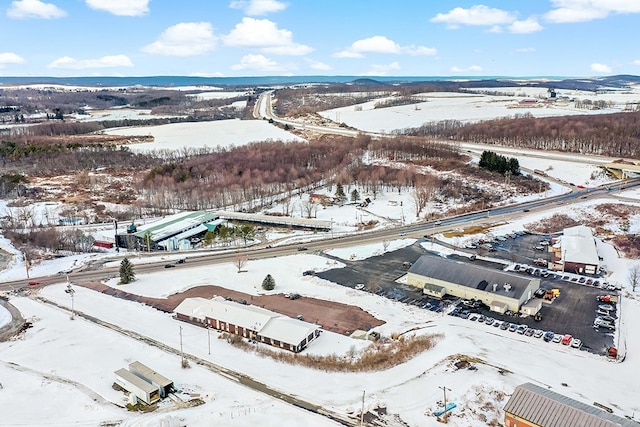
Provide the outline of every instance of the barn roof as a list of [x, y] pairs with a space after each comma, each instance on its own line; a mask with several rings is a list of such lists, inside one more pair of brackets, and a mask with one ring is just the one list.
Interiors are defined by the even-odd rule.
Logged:
[[[411, 273], [456, 284], [491, 293], [501, 295], [519, 300], [529, 286], [532, 280], [539, 280], [519, 276], [498, 270], [490, 269], [464, 262], [442, 257], [423, 255], [407, 270]], [[495, 292], [493, 288], [493, 284], [497, 284]]]
[[609, 413], [596, 407], [588, 405], [547, 389], [531, 383], [527, 383], [517, 386], [513, 394], [505, 406], [504, 411], [533, 423], [547, 427], [637, 427], [640, 425], [627, 419]]

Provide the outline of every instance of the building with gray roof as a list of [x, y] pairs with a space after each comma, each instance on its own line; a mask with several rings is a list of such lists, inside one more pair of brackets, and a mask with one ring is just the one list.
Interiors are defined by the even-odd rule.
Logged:
[[531, 383], [525, 383], [517, 386], [504, 408], [505, 414], [505, 426], [510, 427], [640, 427], [637, 422], [615, 415], [597, 407], [585, 404], [558, 393]]
[[526, 277], [480, 266], [474, 264], [436, 256], [423, 255], [408, 269], [407, 284], [422, 289], [425, 294], [437, 298], [448, 295], [466, 299], [474, 299], [479, 300], [489, 306], [491, 310], [503, 313], [508, 310], [518, 312], [521, 306], [532, 298], [534, 291], [540, 287], [540, 280], [536, 278]]

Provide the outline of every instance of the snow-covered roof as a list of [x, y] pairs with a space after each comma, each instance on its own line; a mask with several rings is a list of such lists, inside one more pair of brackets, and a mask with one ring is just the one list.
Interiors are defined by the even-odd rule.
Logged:
[[276, 317], [269, 320], [267, 324], [260, 330], [259, 335], [290, 344], [299, 343], [310, 335], [314, 334], [318, 327], [317, 325], [295, 319], [284, 317]]
[[160, 374], [149, 367], [138, 361], [135, 361], [129, 364], [129, 369], [132, 373], [141, 375], [145, 379], [152, 382], [151, 383], [162, 387], [166, 387], [172, 384], [174, 382]]
[[232, 301], [227, 301], [219, 297], [211, 299], [196, 297], [198, 298], [187, 298], [174, 309], [174, 312], [193, 317], [203, 320], [207, 317], [214, 319], [221, 320], [248, 329], [256, 331], [260, 331], [271, 318], [281, 315], [272, 311], [255, 306], [242, 304]]
[[145, 234], [149, 232], [152, 241], [157, 242], [194, 228], [204, 223], [215, 220], [218, 216], [214, 213], [203, 211], [198, 211], [194, 212], [180, 213], [165, 218], [148, 226], [139, 227], [135, 235], [139, 238], [144, 239]]
[[582, 264], [595, 265], [599, 265], [599, 259], [594, 238], [590, 228], [585, 226], [578, 226], [565, 229], [561, 238], [562, 258], [564, 262], [577, 263]]
[[218, 297], [211, 299], [196, 297], [194, 298], [187, 298], [175, 308], [173, 312], [203, 320], [207, 317], [219, 320], [251, 330], [255, 331], [261, 336], [290, 344], [296, 344], [300, 342], [306, 337], [314, 333], [319, 327], [313, 324], [284, 316], [280, 314], [257, 306], [241, 304], [233, 301], [228, 301]]
[[226, 211], [218, 211], [215, 215], [221, 218], [232, 220], [240, 220], [265, 223], [278, 224], [290, 226], [304, 227], [318, 229], [330, 229], [332, 226], [332, 221], [322, 220], [310, 218], [297, 218], [286, 216], [278, 216]]

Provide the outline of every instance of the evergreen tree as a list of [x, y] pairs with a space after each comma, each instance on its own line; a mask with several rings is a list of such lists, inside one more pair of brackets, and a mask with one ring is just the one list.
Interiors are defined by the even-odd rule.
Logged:
[[207, 231], [204, 236], [203, 240], [203, 244], [206, 246], [211, 246], [215, 238], [215, 234], [213, 232], [209, 231]]
[[135, 280], [135, 273], [133, 269], [133, 264], [127, 259], [129, 258], [125, 258], [121, 261], [120, 268], [120, 284], [129, 284]]
[[262, 283], [262, 288], [269, 291], [274, 289], [276, 285], [275, 281], [271, 275], [267, 274]]
[[355, 202], [360, 199], [360, 196], [358, 191], [356, 190], [358, 189], [354, 189], [351, 193], [351, 201], [354, 202]]
[[338, 183], [336, 186], [336, 191], [335, 196], [341, 201], [345, 200], [346, 198], [342, 184]]

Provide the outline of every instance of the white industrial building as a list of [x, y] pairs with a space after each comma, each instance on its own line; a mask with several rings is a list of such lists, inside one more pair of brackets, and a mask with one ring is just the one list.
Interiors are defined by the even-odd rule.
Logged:
[[588, 274], [592, 275], [597, 273], [600, 265], [600, 259], [597, 250], [595, 239], [590, 228], [583, 225], [573, 227], [564, 229], [560, 239], [560, 247], [551, 248], [556, 253], [559, 249], [558, 257], [562, 260], [563, 266], [563, 271], [579, 274]]

